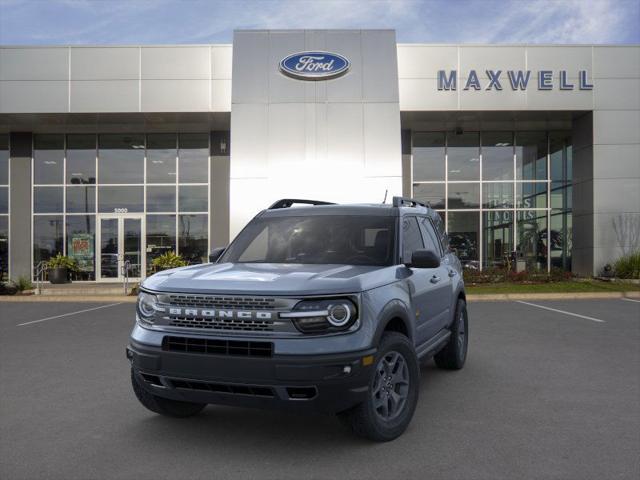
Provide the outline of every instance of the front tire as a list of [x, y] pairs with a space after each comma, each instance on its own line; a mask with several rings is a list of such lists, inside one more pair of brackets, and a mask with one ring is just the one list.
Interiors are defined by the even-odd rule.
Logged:
[[141, 386], [133, 368], [131, 370], [131, 380], [134, 393], [142, 405], [152, 412], [166, 416], [181, 418], [186, 418], [197, 414], [205, 408], [206, 404], [179, 401], [168, 399], [151, 394]]
[[453, 323], [451, 327], [451, 335], [448, 342], [442, 350], [435, 355], [434, 359], [437, 366], [442, 369], [451, 370], [457, 370], [462, 369], [466, 360], [468, 344], [468, 315], [465, 301], [460, 298], [457, 302], [455, 315]]
[[354, 408], [339, 414], [340, 420], [350, 428], [355, 434], [374, 441], [383, 442], [395, 439], [405, 431], [413, 416], [418, 401], [420, 371], [417, 357], [413, 346], [407, 337], [401, 334], [393, 332], [387, 332], [382, 337], [375, 361], [375, 367], [369, 385], [367, 400]]

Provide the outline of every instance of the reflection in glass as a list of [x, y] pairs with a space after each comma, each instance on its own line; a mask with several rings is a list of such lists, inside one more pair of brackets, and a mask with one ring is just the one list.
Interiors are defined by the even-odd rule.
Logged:
[[63, 184], [64, 154], [64, 135], [48, 135], [34, 135], [34, 142], [33, 163], [34, 171], [34, 184]]
[[483, 188], [483, 208], [487, 209], [506, 208], [513, 208], [514, 198], [514, 191], [513, 183], [495, 182], [497, 183], [483, 183], [482, 190]]
[[63, 213], [63, 187], [34, 187], [34, 204], [33, 209], [34, 213]]
[[450, 247], [455, 251], [462, 264], [467, 268], [479, 269], [479, 212], [449, 212], [448, 217], [448, 234]]
[[546, 180], [547, 174], [547, 136], [546, 132], [516, 132], [516, 150], [517, 180]]
[[[124, 237], [123, 242], [124, 249], [123, 256], [123, 261], [128, 262], [129, 274], [130, 277], [137, 278], [141, 276], [142, 249], [141, 244], [142, 239], [141, 222], [140, 218], [123, 218], [123, 233]], [[127, 265], [125, 262], [125, 268]]]
[[176, 208], [176, 190], [175, 186], [147, 186], [147, 212], [175, 212]]
[[444, 133], [436, 132], [430, 132], [426, 133], [416, 133], [413, 137], [413, 146], [412, 150], [413, 158], [413, 181], [417, 182], [422, 181], [432, 181], [445, 180], [445, 137]]
[[179, 183], [206, 183], [208, 179], [209, 141], [209, 134], [206, 133], [202, 134], [179, 134]]
[[8, 276], [9, 254], [8, 218], [9, 216], [4, 215], [0, 217], [0, 281], [6, 280]]
[[118, 278], [119, 274], [119, 249], [118, 226], [118, 218], [103, 218], [100, 220], [101, 228], [100, 243], [101, 273], [100, 271], [101, 278]]
[[551, 266], [565, 270], [571, 270], [572, 252], [572, 216], [571, 212], [555, 210], [551, 210], [550, 223], [550, 244]]
[[552, 182], [551, 187], [552, 188], [550, 196], [551, 208], [558, 209], [572, 209], [572, 185], [568, 185], [563, 182]]
[[86, 185], [80, 186], [81, 185], [75, 186], [66, 186], [66, 213], [95, 213], [96, 209], [95, 200], [95, 186]]
[[154, 273], [152, 262], [153, 259], [165, 253], [176, 251], [176, 215], [146, 215], [146, 231], [147, 275]]
[[482, 158], [483, 180], [513, 180], [514, 176], [514, 157], [513, 136], [512, 132], [482, 132]]
[[145, 151], [144, 136], [136, 134], [132, 135], [128, 134], [109, 134], [105, 135], [99, 135], [99, 150], [98, 154], [99, 184], [120, 184], [143, 183], [144, 179], [144, 159]]
[[472, 209], [479, 208], [480, 202], [480, 183], [456, 183], [450, 182], [448, 186], [448, 209]]
[[181, 256], [190, 264], [206, 263], [208, 258], [208, 215], [179, 215], [178, 221], [179, 227], [179, 251]]
[[513, 249], [513, 211], [491, 211], [483, 213], [484, 261], [483, 263], [485, 267], [497, 267], [502, 268], [507, 266], [509, 257]]
[[8, 187], [0, 187], [0, 214], [4, 214], [8, 213], [8, 201], [9, 191]]
[[437, 184], [413, 184], [413, 198], [423, 202], [428, 202], [433, 209], [445, 209], [445, 183], [439, 183]]
[[64, 251], [63, 236], [64, 224], [62, 215], [39, 215], [33, 217], [33, 265], [35, 269], [40, 262], [48, 260], [59, 253], [63, 255]]
[[179, 212], [208, 212], [208, 186], [179, 186]]
[[78, 280], [82, 281], [91, 280], [95, 280], [95, 215], [68, 215], [66, 221], [67, 256], [75, 259], [78, 266], [78, 272], [73, 273], [72, 280]]
[[547, 270], [547, 211], [523, 210], [525, 211], [517, 211], [517, 234], [516, 257], [516, 271], [520, 272], [525, 270], [534, 271]]
[[99, 212], [104, 213], [108, 213], [125, 208], [127, 212], [143, 212], [144, 190], [142, 186], [130, 186], [110, 187], [100, 186], [98, 194]]
[[176, 134], [149, 134], [147, 137], [147, 183], [176, 183], [176, 171], [177, 141]]
[[460, 134], [448, 133], [447, 138], [448, 180], [480, 180], [480, 166], [479, 137], [478, 133], [464, 133]]
[[96, 135], [76, 134], [73, 135], [67, 135], [66, 170], [67, 184], [96, 184]]
[[0, 134], [0, 185], [8, 185], [8, 172], [9, 157], [8, 142], [8, 135], [4, 134]]
[[517, 183], [516, 194], [516, 206], [519, 208], [547, 208], [547, 182], [535, 183], [522, 182], [524, 183]]

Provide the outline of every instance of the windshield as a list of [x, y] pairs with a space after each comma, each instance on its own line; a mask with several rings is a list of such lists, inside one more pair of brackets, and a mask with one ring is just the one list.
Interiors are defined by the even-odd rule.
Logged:
[[250, 263], [342, 264], [349, 265], [392, 265], [394, 256], [395, 217], [379, 216], [335, 216], [315, 215], [304, 217], [290, 217], [260, 218], [253, 221], [241, 232], [222, 257], [219, 262]]

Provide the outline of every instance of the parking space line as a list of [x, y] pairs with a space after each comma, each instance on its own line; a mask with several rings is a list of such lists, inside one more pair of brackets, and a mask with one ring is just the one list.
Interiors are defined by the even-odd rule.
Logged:
[[627, 298], [622, 298], [622, 300], [636, 303], [640, 303], [640, 300], [638, 300]]
[[537, 304], [527, 302], [523, 301], [516, 301], [519, 303], [539, 308], [559, 313], [585, 319], [596, 322], [601, 323], [605, 323], [605, 321], [597, 318], [587, 316], [574, 313], [545, 306]]
[[59, 318], [88, 312], [96, 310], [110, 307], [122, 304], [122, 301], [117, 303], [109, 304], [96, 307], [68, 313], [63, 314], [44, 318], [27, 322], [21, 323], [16, 326], [23, 326], [31, 324], [38, 323]]

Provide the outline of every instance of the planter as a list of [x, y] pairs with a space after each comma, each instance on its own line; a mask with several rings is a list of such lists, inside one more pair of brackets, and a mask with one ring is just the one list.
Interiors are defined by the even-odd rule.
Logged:
[[48, 270], [48, 276], [50, 283], [55, 284], [59, 284], [70, 283], [68, 273], [68, 269], [65, 267], [57, 267]]

